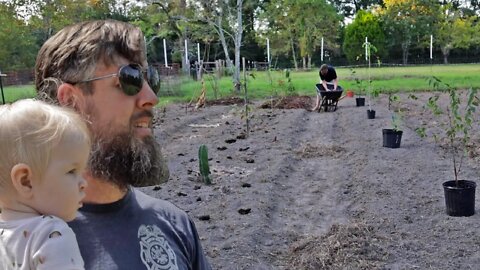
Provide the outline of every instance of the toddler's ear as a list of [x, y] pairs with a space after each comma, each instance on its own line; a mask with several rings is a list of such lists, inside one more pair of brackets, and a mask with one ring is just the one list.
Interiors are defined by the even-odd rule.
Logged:
[[31, 168], [27, 164], [19, 163], [12, 167], [11, 173], [11, 177], [12, 183], [14, 188], [21, 197], [28, 199], [33, 196], [33, 188], [32, 182], [33, 174]]

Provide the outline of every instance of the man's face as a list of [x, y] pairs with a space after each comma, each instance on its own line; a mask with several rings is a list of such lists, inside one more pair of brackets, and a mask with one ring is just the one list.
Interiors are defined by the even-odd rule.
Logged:
[[328, 69], [323, 69], [322, 71], [321, 69], [321, 73], [324, 77], [327, 73], [328, 71]]
[[[123, 189], [129, 185], [140, 186], [145, 186], [157, 184], [165, 178], [166, 166], [160, 152], [160, 148], [153, 136], [152, 125], [152, 109], [158, 103], [158, 99], [146, 82], [138, 94], [131, 96], [126, 95], [122, 90], [118, 76], [92, 81], [93, 89], [93, 95], [85, 96], [86, 102], [84, 113], [90, 124], [93, 136], [93, 143], [91, 157], [89, 163], [89, 172], [93, 177], [111, 181]], [[98, 77], [118, 72], [120, 65], [129, 64], [126, 60], [122, 60], [118, 65], [106, 66], [98, 63], [94, 77]]]

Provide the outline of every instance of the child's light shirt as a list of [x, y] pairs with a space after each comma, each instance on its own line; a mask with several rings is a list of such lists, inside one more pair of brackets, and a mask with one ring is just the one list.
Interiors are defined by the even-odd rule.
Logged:
[[8, 256], [7, 260], [11, 263], [13, 269], [25, 270], [58, 269], [66, 269], [71, 270], [84, 269], [84, 264], [78, 246], [75, 235], [65, 222], [57, 217], [47, 216], [35, 216], [37, 217], [8, 221], [0, 221], [0, 239], [5, 247]]

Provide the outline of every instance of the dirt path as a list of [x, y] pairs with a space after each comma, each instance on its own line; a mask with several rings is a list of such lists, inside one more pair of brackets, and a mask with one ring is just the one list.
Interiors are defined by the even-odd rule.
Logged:
[[[251, 122], [252, 132], [248, 138], [244, 138], [244, 121], [241, 117], [243, 106], [212, 106], [193, 113], [175, 104], [157, 113], [156, 137], [163, 143], [172, 178], [159, 189], [143, 188], [151, 195], [169, 200], [189, 212], [196, 224], [204, 247], [215, 269], [480, 269], [480, 214], [465, 219], [446, 216], [441, 183], [452, 178], [451, 166], [443, 151], [432, 142], [419, 138], [413, 129], [422, 120], [430, 120], [422, 111], [422, 106], [428, 95], [420, 95], [420, 101], [401, 103], [406, 109], [401, 149], [382, 148], [382, 128], [391, 128], [387, 96], [376, 101], [377, 119], [367, 120], [365, 107], [356, 107], [354, 99], [348, 98], [340, 101], [337, 113], [315, 113], [300, 109], [253, 109]], [[209, 186], [202, 184], [198, 177], [197, 151], [200, 143], [208, 146], [214, 184]], [[463, 177], [478, 181], [478, 156], [465, 163]]]

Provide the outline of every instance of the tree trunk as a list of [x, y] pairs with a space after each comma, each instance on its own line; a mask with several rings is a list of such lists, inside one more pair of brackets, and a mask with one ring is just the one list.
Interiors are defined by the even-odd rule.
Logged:
[[408, 61], [408, 55], [409, 45], [409, 41], [408, 43], [407, 41], [402, 43], [402, 60], [404, 65], [407, 65]]
[[298, 70], [298, 65], [296, 57], [295, 48], [294, 43], [292, 38], [291, 40], [292, 53], [295, 69], [297, 72]]
[[[187, 56], [185, 59], [185, 53], [188, 48], [188, 43], [189, 40], [187, 35], [188, 29], [186, 27], [184, 31], [182, 31], [182, 38], [180, 42], [184, 44], [181, 44], [181, 45], [184, 49], [182, 53], [183, 57], [182, 58], [182, 66], [185, 74], [190, 75], [190, 63], [188, 57], [188, 50], [187, 52]], [[182, 13], [180, 14], [184, 14], [186, 10], [186, 0], [180, 0], [179, 3], [179, 11]], [[185, 48], [185, 40], [187, 40], [187, 48]]]
[[302, 59], [303, 68], [305, 71], [306, 67], [306, 56], [303, 56]]
[[228, 69], [231, 69], [232, 67], [232, 66], [228, 51], [228, 46], [226, 42], [222, 25], [222, 16], [224, 15], [219, 15], [217, 18], [217, 26], [220, 39], [224, 52], [227, 64]]
[[234, 44], [235, 42], [235, 67], [233, 80], [235, 89], [236, 92], [240, 92], [241, 87], [240, 78], [240, 51], [243, 31], [242, 16], [242, 12], [243, 0], [237, 0], [237, 28], [236, 30]]
[[448, 58], [450, 49], [449, 48], [447, 44], [444, 48], [443, 46], [441, 50], [442, 51], [444, 62], [444, 64], [448, 64]]
[[312, 65], [311, 64], [312, 57], [309, 55], [308, 56], [308, 69], [311, 69]]

